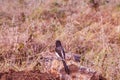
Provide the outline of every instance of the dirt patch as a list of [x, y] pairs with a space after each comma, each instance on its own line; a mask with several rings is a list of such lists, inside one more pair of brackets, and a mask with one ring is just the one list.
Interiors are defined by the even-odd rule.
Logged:
[[16, 72], [11, 70], [11, 71], [3, 73], [0, 73], [0, 80], [59, 80], [59, 78], [56, 74], [50, 73], [42, 73], [39, 71], [26, 71], [28, 72], [24, 71]]

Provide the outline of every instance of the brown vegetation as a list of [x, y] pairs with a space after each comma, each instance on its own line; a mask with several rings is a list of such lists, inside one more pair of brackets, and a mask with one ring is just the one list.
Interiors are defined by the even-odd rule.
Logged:
[[[62, 41], [64, 47], [66, 52], [71, 53], [76, 53], [81, 55], [80, 64], [80, 65], [92, 68], [101, 73], [102, 73], [102, 77], [103, 76], [109, 80], [119, 80], [120, 78], [120, 23], [120, 1], [118, 0], [94, 0], [98, 2], [93, 4], [92, 0], [35, 0], [37, 1], [31, 0], [1, 0], [0, 3], [0, 72], [7, 72], [11, 69], [18, 71], [40, 70], [41, 72], [45, 72], [46, 68], [44, 66], [44, 60], [40, 62], [39, 59], [40, 59], [44, 58], [40, 55], [44, 53], [45, 53], [46, 56], [48, 53], [54, 54], [54, 52], [55, 40], [58, 39]], [[95, 6], [97, 3], [97, 7]]]

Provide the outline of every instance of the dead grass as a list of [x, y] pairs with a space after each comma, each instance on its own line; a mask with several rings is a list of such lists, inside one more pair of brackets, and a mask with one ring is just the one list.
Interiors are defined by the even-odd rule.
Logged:
[[[98, 71], [102, 73], [102, 75], [108, 79], [109, 80], [119, 80], [120, 76], [120, 56], [119, 58], [120, 54], [119, 55], [120, 49], [120, 7], [119, 0], [109, 0], [109, 2], [105, 2], [105, 0], [100, 0], [102, 1], [97, 3], [99, 3], [98, 11], [94, 10], [94, 8], [90, 6], [89, 1], [89, 0], [82, 1], [78, 0], [62, 0], [58, 1], [52, 0], [53, 1], [46, 0], [44, 1], [40, 0], [36, 1], [28, 0], [5, 0], [0, 2], [0, 55], [1, 71], [6, 71], [10, 68], [14, 68], [14, 69], [19, 71], [27, 69], [28, 67], [32, 69], [37, 63], [36, 61], [38, 57], [36, 56], [35, 55], [40, 53], [46, 51], [54, 52], [54, 44], [56, 39], [60, 39], [62, 42], [66, 52], [68, 52], [77, 53], [82, 55], [81, 61], [81, 65], [88, 66], [93, 68]], [[34, 58], [30, 60], [31, 59], [27, 56], [34, 56]], [[14, 64], [14, 67], [10, 66]], [[32, 65], [28, 65], [28, 63], [30, 64]], [[10, 62], [13, 61], [13, 63]]]

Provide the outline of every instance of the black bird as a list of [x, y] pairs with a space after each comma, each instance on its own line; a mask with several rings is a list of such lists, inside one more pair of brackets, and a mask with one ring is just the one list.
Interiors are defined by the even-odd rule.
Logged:
[[56, 45], [55, 52], [56, 50], [56, 55], [62, 60], [65, 71], [67, 74], [70, 74], [70, 71], [65, 61], [65, 53], [60, 41], [61, 40], [56, 40]]

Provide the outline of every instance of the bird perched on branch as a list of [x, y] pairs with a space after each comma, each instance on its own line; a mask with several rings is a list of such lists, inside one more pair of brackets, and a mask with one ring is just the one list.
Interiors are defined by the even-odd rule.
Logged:
[[57, 57], [58, 57], [62, 60], [65, 71], [67, 74], [70, 74], [70, 71], [65, 61], [65, 52], [60, 41], [61, 40], [56, 40], [56, 44], [55, 42], [56, 46], [55, 49]]

